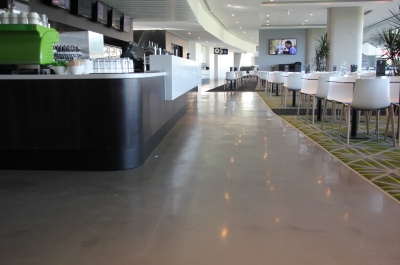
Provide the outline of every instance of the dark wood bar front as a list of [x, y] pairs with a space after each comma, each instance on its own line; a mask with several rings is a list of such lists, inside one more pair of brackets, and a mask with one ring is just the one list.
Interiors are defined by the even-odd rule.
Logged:
[[1, 79], [0, 94], [0, 169], [68, 170], [122, 170], [140, 166], [169, 131], [186, 112], [190, 105], [195, 103], [198, 90], [194, 89], [173, 100], [169, 101], [165, 100], [165, 86], [164, 75], [154, 74], [150, 77], [135, 78], [133, 73], [129, 78], [109, 78], [105, 77], [72, 79], [70, 75], [61, 79], [33, 79], [25, 78]]

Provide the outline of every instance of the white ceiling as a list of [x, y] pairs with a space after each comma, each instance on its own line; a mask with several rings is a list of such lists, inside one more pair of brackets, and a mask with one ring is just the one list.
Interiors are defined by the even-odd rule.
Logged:
[[[364, 27], [380, 21], [390, 16], [389, 9], [399, 11], [399, 0], [390, 1], [380, 0], [369, 1], [357, 0], [348, 1], [344, 0], [323, 1], [313, 0], [309, 1], [297, 0], [198, 0], [206, 11], [218, 22], [223, 29], [248, 42], [258, 45], [259, 30], [271, 28], [306, 28], [325, 27], [327, 19], [327, 8], [331, 7], [364, 6], [364, 11], [373, 10], [365, 16]], [[197, 42], [207, 46], [223, 46], [235, 50], [234, 46], [228, 46], [202, 28], [186, 0], [105, 0], [104, 2], [133, 17], [133, 29], [166, 29], [188, 40]]]

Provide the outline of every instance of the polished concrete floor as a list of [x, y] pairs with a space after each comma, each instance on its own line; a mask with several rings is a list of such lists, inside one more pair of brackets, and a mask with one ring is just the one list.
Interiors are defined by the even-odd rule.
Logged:
[[271, 112], [254, 92], [233, 92], [209, 93], [204, 91], [220, 83], [202, 86], [197, 106], [189, 111], [166, 137], [142, 167], [133, 170], [110, 172], [0, 171], [0, 264], [77, 265], [81, 264], [106, 265], [176, 265], [313, 264], [400, 264], [400, 205], [352, 171]]

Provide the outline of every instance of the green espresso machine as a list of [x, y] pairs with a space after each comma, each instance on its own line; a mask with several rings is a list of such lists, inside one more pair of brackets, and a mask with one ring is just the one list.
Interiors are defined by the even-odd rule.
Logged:
[[54, 55], [53, 48], [54, 44], [59, 42], [60, 39], [59, 34], [56, 30], [38, 25], [34, 24], [0, 24], [0, 65], [15, 66], [12, 68], [23, 69], [35, 69], [39, 74], [41, 68], [46, 68], [46, 66], [54, 62]]

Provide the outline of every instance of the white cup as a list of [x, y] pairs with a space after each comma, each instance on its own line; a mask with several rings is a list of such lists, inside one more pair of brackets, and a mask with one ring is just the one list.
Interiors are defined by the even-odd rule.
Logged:
[[18, 23], [21, 24], [28, 24], [28, 20], [27, 15], [29, 13], [23, 12], [21, 12], [18, 17]]
[[1, 12], [0, 17], [1, 24], [10, 24], [9, 15], [8, 13], [2, 13]]
[[38, 19], [39, 18], [39, 14], [35, 12], [31, 12], [29, 13], [28, 13], [27, 17], [30, 18], [37, 18]]
[[9, 23], [12, 24], [19, 24], [19, 19], [18, 21], [19, 16], [20, 15], [16, 13], [13, 13], [9, 14]]

